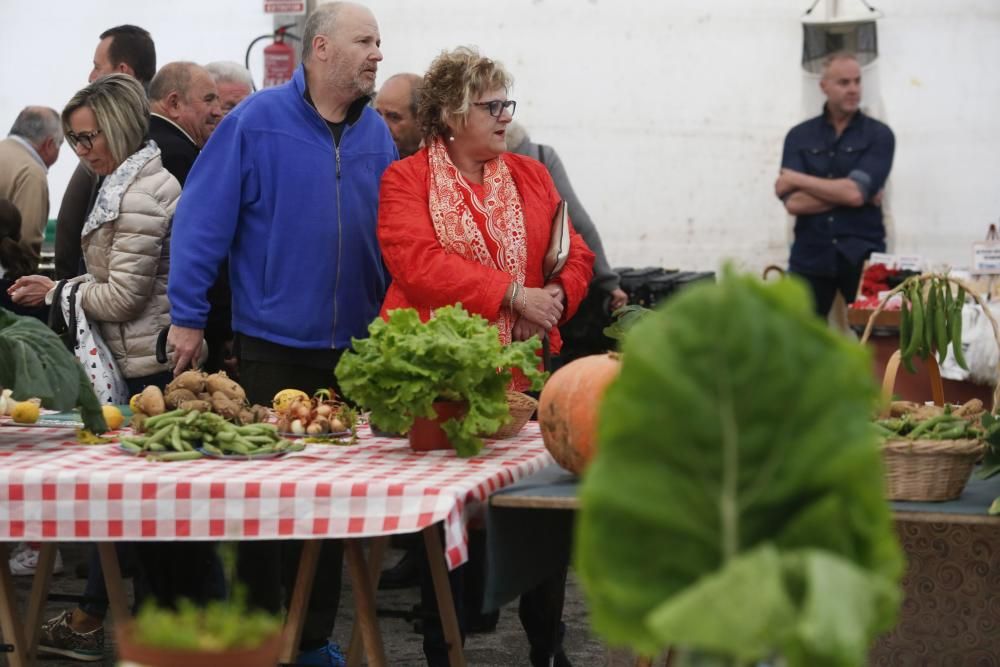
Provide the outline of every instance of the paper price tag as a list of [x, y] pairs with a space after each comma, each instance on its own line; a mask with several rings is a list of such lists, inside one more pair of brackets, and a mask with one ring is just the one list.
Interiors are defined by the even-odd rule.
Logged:
[[972, 273], [985, 274], [1000, 274], [1000, 242], [994, 241], [981, 241], [972, 244]]
[[925, 260], [923, 256], [919, 255], [901, 255], [882, 253], [872, 253], [868, 260], [869, 265], [880, 263], [891, 269], [922, 271], [925, 266]]

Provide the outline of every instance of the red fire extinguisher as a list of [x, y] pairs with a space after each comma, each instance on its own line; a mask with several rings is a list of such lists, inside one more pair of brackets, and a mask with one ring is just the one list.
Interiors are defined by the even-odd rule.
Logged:
[[284, 30], [279, 29], [275, 34], [275, 42], [264, 48], [264, 67], [263, 88], [280, 85], [290, 80], [294, 74], [295, 66], [295, 51], [293, 47], [284, 41], [285, 35]]

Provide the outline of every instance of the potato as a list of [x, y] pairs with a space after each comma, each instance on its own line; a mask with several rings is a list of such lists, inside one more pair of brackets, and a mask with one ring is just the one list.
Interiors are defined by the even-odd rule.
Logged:
[[178, 406], [178, 408], [186, 410], [196, 410], [202, 412], [208, 412], [212, 411], [212, 406], [208, 401], [196, 400], [188, 400]]
[[168, 393], [176, 389], [187, 389], [196, 395], [205, 390], [206, 382], [206, 377], [204, 373], [200, 371], [191, 370], [183, 373], [176, 377], [167, 387]]
[[237, 383], [228, 377], [225, 372], [221, 371], [211, 375], [206, 378], [206, 389], [214, 395], [217, 392], [221, 392], [229, 398], [237, 401], [242, 404], [246, 403], [246, 395], [244, 389]]
[[213, 412], [229, 420], [239, 419], [242, 408], [241, 404], [228, 398], [213, 398], [211, 402], [211, 408]]
[[254, 423], [254, 415], [253, 411], [247, 408], [243, 408], [239, 413], [239, 421], [242, 425]]
[[145, 432], [145, 421], [150, 417], [142, 412], [134, 412], [130, 420], [129, 424], [134, 433], [140, 434]]
[[256, 404], [251, 407], [251, 409], [254, 413], [254, 422], [257, 423], [269, 421], [270, 415], [270, 410], [262, 405]]
[[196, 395], [188, 389], [178, 388], [167, 393], [165, 397], [166, 406], [172, 409], [178, 408], [183, 402], [197, 399]]
[[142, 390], [138, 402], [141, 411], [147, 415], [154, 416], [164, 413], [166, 409], [164, 396], [160, 388], [154, 385], [149, 385]]

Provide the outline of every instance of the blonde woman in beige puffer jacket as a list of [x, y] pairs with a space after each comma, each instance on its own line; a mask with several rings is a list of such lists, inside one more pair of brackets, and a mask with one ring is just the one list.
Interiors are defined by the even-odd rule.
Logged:
[[[138, 81], [127, 75], [111, 75], [97, 80], [73, 96], [61, 115], [67, 141], [87, 167], [104, 179], [80, 236], [87, 274], [73, 280], [82, 281], [77, 295], [90, 324], [96, 325], [133, 394], [150, 384], [164, 386], [170, 379], [169, 364], [156, 362], [155, 350], [158, 333], [170, 324], [169, 303], [166, 295], [170, 225], [182, 189], [175, 178], [164, 169], [156, 143], [146, 141], [149, 113], [145, 95]], [[29, 276], [16, 281], [11, 290], [15, 302], [30, 303], [56, 286], [44, 276]]]

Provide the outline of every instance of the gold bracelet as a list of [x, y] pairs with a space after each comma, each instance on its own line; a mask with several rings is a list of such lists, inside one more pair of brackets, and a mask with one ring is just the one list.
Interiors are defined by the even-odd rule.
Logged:
[[521, 314], [523, 315], [526, 310], [526, 290], [522, 285], [521, 290]]
[[515, 309], [516, 298], [519, 286], [516, 282], [511, 282], [512, 288], [510, 299], [508, 303], [508, 307], [513, 313]]

